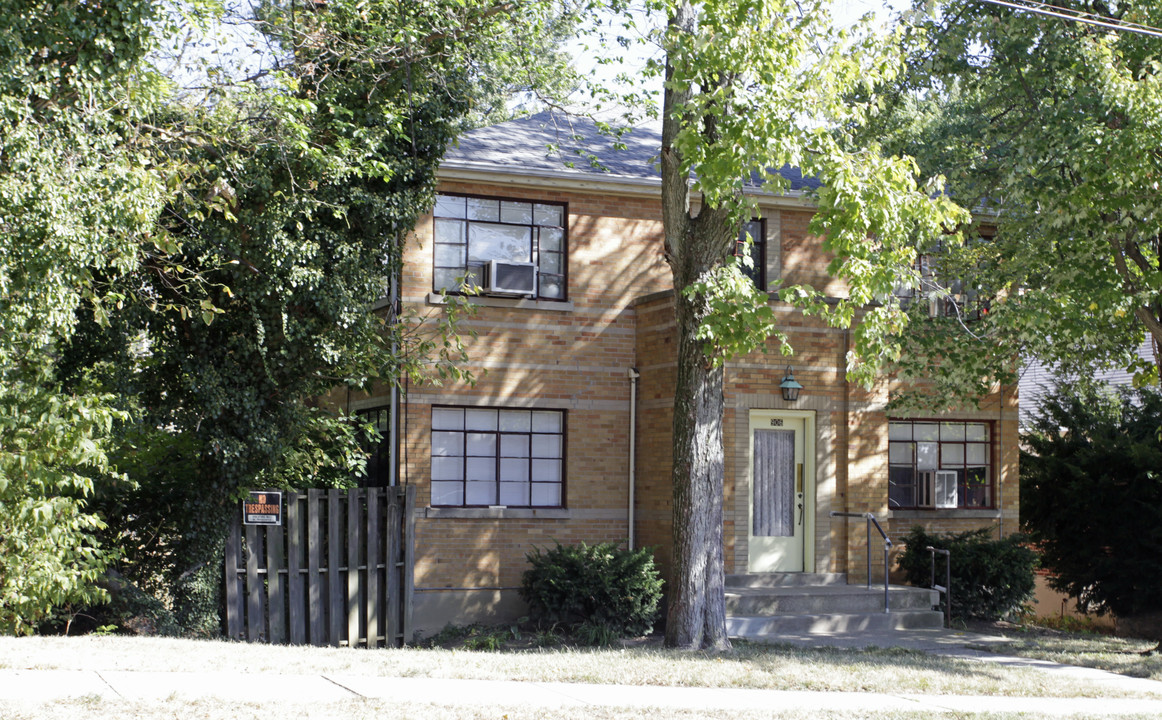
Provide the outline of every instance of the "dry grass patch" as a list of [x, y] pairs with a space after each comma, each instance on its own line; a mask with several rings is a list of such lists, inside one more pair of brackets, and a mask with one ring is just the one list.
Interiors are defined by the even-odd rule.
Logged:
[[277, 646], [212, 641], [88, 636], [75, 638], [52, 637], [0, 638], [0, 667], [38, 669], [180, 671], [211, 668], [221, 672], [449, 678], [788, 690], [1056, 697], [1136, 697], [1125, 692], [1099, 685], [1059, 679], [1033, 669], [1009, 668], [897, 649], [870, 649], [800, 648], [737, 643], [734, 652], [721, 655], [672, 651], [657, 647], [610, 649], [551, 648], [506, 652], [487, 652], [446, 649], [359, 650]]
[[978, 648], [1000, 653], [1104, 670], [1132, 677], [1162, 681], [1162, 655], [1156, 652], [1143, 654], [1159, 645], [1156, 641], [1120, 637], [1092, 632], [1072, 632], [1031, 625], [1017, 625], [1005, 623], [995, 623], [986, 630], [991, 634], [1002, 635], [1012, 641], [1002, 647], [986, 647]]
[[[373, 700], [304, 705], [285, 703], [235, 703], [210, 700], [184, 701], [171, 700], [147, 703], [85, 699], [58, 701], [51, 705], [24, 705], [0, 702], [0, 716], [8, 720], [156, 720], [269, 720], [273, 717], [301, 718], [323, 720], [471, 720], [478, 718], [513, 720], [803, 720], [803, 711], [724, 711], [585, 707], [581, 708], [457, 707]], [[863, 718], [882, 720], [925, 720], [934, 716], [927, 712], [840, 712], [812, 711], [811, 720], [857, 720]], [[1012, 713], [971, 713], [949, 712], [938, 715], [943, 720], [1042, 720], [1050, 716]], [[1134, 716], [1120, 716], [1132, 720]]]

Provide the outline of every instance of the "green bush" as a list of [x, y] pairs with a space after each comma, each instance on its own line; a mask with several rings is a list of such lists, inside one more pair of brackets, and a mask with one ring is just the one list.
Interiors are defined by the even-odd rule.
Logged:
[[1039, 413], [1022, 439], [1028, 450], [1021, 455], [1021, 519], [1025, 530], [1041, 553], [1051, 586], [1072, 596], [1083, 612], [1100, 614], [1112, 612], [1122, 619], [1162, 612], [1162, 437], [1162, 392], [1155, 388], [1105, 390], [1075, 381], [1046, 396]]
[[[951, 576], [952, 616], [962, 620], [970, 618], [996, 620], [1017, 609], [1032, 595], [1034, 587], [1034, 570], [1037, 564], [1037, 554], [1023, 545], [1021, 536], [1012, 536], [999, 540], [989, 538], [990, 528], [984, 528], [951, 535], [930, 535], [917, 525], [902, 541], [906, 546], [899, 563], [910, 584], [926, 587], [930, 584], [931, 562], [928, 546], [951, 551]], [[945, 568], [943, 556], [936, 556], [937, 584], [943, 584]]]
[[566, 545], [557, 544], [554, 548], [543, 551], [538, 547], [526, 555], [531, 566], [523, 575], [520, 593], [535, 620], [563, 627], [576, 637], [592, 644], [607, 644], [619, 637], [636, 636], [649, 633], [658, 617], [662, 584], [653, 560], [652, 552], [648, 549], [626, 550], [613, 543]]

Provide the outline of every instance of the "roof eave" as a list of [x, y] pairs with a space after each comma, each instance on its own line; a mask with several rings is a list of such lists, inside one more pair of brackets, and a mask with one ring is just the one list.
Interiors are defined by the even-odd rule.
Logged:
[[[487, 163], [477, 163], [457, 160], [444, 162], [439, 166], [438, 175], [439, 180], [499, 184], [523, 187], [546, 187], [592, 193], [613, 193], [649, 197], [661, 197], [661, 178], [648, 178], [611, 174], [596, 176], [566, 169], [556, 170], [513, 168]], [[757, 188], [750, 188], [747, 193], [757, 198], [762, 206], [812, 210], [817, 206], [802, 191], [790, 191], [781, 195]], [[699, 193], [693, 193], [694, 200], [699, 198]]]

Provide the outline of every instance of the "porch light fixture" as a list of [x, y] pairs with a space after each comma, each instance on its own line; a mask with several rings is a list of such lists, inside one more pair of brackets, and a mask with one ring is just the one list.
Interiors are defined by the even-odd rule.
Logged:
[[800, 391], [803, 387], [800, 383], [795, 380], [791, 366], [787, 365], [786, 374], [782, 379], [780, 386], [783, 399], [788, 402], [795, 402], [798, 398]]

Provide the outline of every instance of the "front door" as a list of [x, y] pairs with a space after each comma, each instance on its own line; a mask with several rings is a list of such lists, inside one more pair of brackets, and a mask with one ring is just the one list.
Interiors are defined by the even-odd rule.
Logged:
[[781, 416], [751, 418], [750, 525], [748, 559], [748, 572], [802, 572], [805, 568], [805, 546], [810, 508], [805, 448], [805, 421], [802, 417]]

